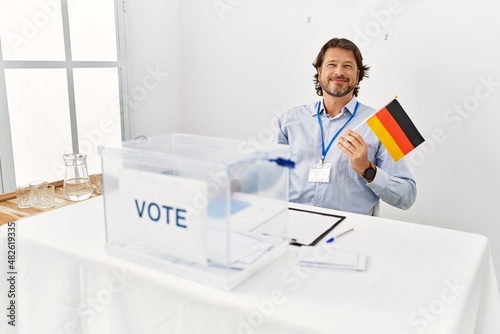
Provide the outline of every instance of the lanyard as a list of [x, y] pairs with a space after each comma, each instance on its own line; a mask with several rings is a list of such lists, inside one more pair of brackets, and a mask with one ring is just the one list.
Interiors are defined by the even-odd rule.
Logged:
[[322, 142], [322, 155], [321, 160], [323, 163], [325, 158], [334, 141], [345, 127], [353, 118], [355, 115], [358, 108], [358, 101], [356, 101], [356, 104], [353, 112], [349, 118], [343, 126], [336, 132], [326, 148], [325, 150], [325, 143], [324, 136], [321, 119], [320, 115], [320, 111], [321, 101], [319, 101], [318, 104], [317, 113], [317, 117], [320, 129], [321, 136]]

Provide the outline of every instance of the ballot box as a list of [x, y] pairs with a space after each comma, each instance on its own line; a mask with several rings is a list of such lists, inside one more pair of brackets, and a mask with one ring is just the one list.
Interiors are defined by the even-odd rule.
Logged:
[[272, 143], [268, 144], [232, 139], [174, 133], [127, 141], [111, 146], [99, 146], [102, 164], [106, 249], [109, 254], [203, 283], [226, 289], [230, 289], [247, 279], [284, 253], [287, 248], [287, 225], [289, 169], [293, 167], [288, 146]]

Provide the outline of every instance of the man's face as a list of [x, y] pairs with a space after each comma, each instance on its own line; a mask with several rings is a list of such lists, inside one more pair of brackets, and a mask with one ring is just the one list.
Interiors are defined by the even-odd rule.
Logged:
[[323, 62], [320, 68], [318, 68], [318, 80], [323, 91], [323, 94], [327, 94], [334, 97], [342, 97], [352, 92], [358, 82], [358, 78], [359, 72], [356, 63], [353, 51], [336, 48], [329, 48], [325, 54]]

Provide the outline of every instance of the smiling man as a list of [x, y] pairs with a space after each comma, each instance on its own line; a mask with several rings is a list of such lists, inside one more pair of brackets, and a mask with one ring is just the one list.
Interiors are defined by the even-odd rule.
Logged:
[[375, 205], [381, 200], [401, 209], [408, 209], [416, 200], [416, 184], [404, 159], [395, 162], [365, 121], [376, 110], [358, 102], [359, 84], [368, 74], [369, 67], [363, 64], [361, 52], [355, 44], [344, 38], [333, 38], [322, 47], [313, 64], [316, 71], [314, 78], [316, 93], [323, 98], [316, 102], [291, 109], [282, 115], [279, 120], [278, 143], [291, 145], [292, 158], [296, 163], [296, 168], [290, 171], [290, 189], [289, 200], [293, 202], [370, 215], [373, 214]]

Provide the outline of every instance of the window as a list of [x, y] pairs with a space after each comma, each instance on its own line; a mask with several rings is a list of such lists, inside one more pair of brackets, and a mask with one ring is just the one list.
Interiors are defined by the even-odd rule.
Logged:
[[0, 192], [13, 190], [16, 184], [23, 184], [35, 179], [43, 179], [51, 181], [64, 179], [63, 153], [75, 152], [86, 153], [90, 174], [100, 172], [100, 160], [98, 146], [125, 139], [127, 135], [121, 100], [121, 69], [125, 59], [120, 59], [117, 12], [114, 0], [0, 0], [0, 178]]

